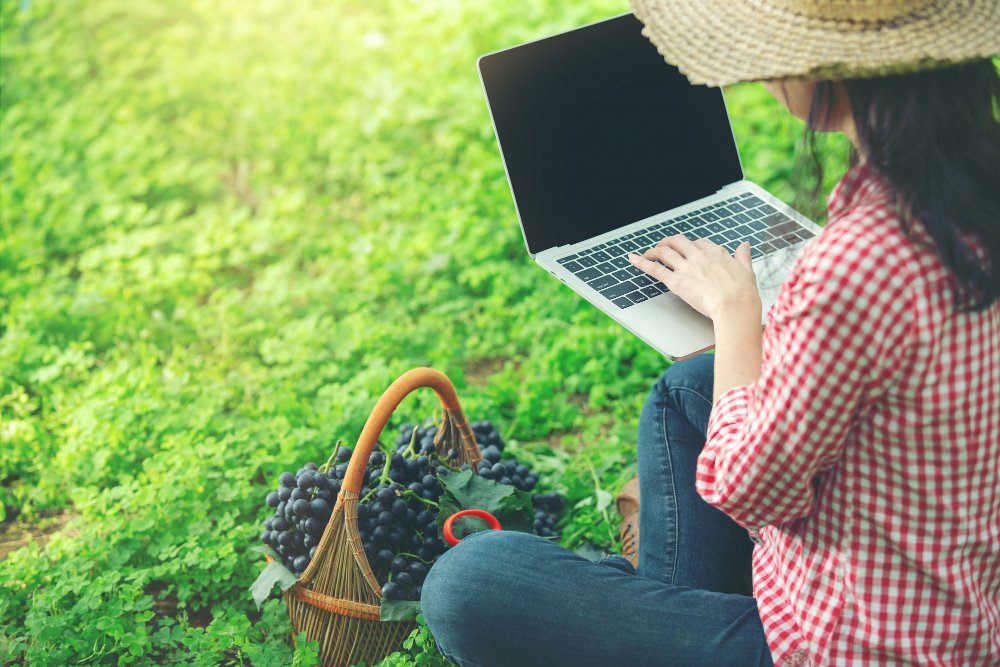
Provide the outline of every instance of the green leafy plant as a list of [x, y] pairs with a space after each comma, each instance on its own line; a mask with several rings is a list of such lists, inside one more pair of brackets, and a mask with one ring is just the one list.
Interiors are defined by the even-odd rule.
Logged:
[[[359, 434], [376, 399], [393, 379], [414, 366], [433, 365], [454, 379], [466, 414], [489, 416], [501, 424], [511, 450], [543, 477], [540, 491], [558, 491], [567, 497], [563, 545], [617, 550], [617, 519], [610, 499], [634, 471], [635, 431], [643, 398], [667, 362], [528, 260], [475, 67], [476, 56], [622, 12], [618, 2], [458, 3], [371, 1], [249, 3], [236, 1], [135, 3], [34, 1], [0, 3], [0, 456], [0, 662], [36, 665], [283, 665], [310, 662], [308, 643], [293, 644], [283, 601], [269, 598], [258, 610], [246, 590], [260, 571], [260, 554], [251, 551], [264, 518], [263, 499], [288, 460], [327, 460], [331, 434]], [[747, 177], [787, 197], [798, 125], [756, 84], [725, 91]], [[396, 664], [443, 664], [424, 626]], [[437, 399], [419, 394], [407, 399], [400, 414], [430, 414]]]

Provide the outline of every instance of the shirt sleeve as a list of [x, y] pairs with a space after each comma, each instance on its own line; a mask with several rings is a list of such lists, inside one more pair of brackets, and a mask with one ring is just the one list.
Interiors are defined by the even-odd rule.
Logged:
[[706, 444], [697, 461], [696, 490], [707, 501], [750, 530], [808, 516], [814, 499], [813, 477], [836, 464], [852, 427], [868, 401], [875, 399], [873, 388], [885, 385], [885, 375], [898, 372], [901, 347], [909, 346], [913, 321], [908, 279], [900, 261], [887, 259], [877, 234], [858, 221], [843, 218], [806, 248], [780, 292], [764, 334], [765, 361], [760, 378], [748, 385], [732, 388], [718, 398], [710, 415]]

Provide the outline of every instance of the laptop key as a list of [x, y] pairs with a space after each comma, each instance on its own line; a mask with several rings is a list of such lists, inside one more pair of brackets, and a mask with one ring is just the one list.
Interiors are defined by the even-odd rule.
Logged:
[[753, 208], [755, 209], [750, 209], [746, 211], [746, 215], [752, 219], [759, 219], [764, 217], [765, 213], [763, 209], [759, 208]]
[[739, 198], [735, 198], [729, 201], [728, 208], [737, 212], [744, 211], [746, 207], [743, 204], [739, 203]]
[[720, 220], [720, 216], [715, 213], [711, 211], [708, 211], [701, 216], [704, 220], [709, 222], [716, 221]]
[[[628, 259], [622, 254], [616, 254], [609, 262], [616, 268], [620, 269], [624, 269], [632, 266]], [[615, 251], [616, 253], [619, 251]]]
[[722, 245], [728, 240], [721, 234], [716, 234], [709, 237], [710, 241], [718, 245]]
[[610, 256], [602, 250], [598, 250], [593, 254], [593, 258], [601, 262], [605, 262], [609, 260]]
[[615, 305], [623, 309], [633, 305], [633, 303], [627, 296], [623, 296], [612, 300]]
[[737, 213], [734, 217], [735, 221], [742, 223], [746, 223], [750, 222], [751, 218], [745, 213]]
[[794, 232], [800, 229], [800, 225], [786, 217], [779, 214], [775, 214], [763, 219], [768, 225], [768, 231], [777, 236], [782, 236], [790, 232]]
[[751, 246], [750, 252], [752, 257], [750, 258], [755, 259], [762, 256], [764, 254], [762, 250], [757, 246]]
[[658, 296], [661, 292], [653, 285], [641, 289], [640, 291], [648, 297], [651, 298]]
[[790, 245], [788, 241], [783, 238], [775, 239], [770, 241], [771, 245], [776, 249], [784, 248]]
[[586, 282], [589, 286], [598, 291], [606, 289], [620, 283], [614, 276], [609, 275], [605, 275]]
[[604, 262], [595, 267], [601, 271], [606, 274], [611, 273], [617, 268], [609, 262]]
[[575, 275], [582, 280], [586, 282], [599, 278], [603, 274], [595, 268], [589, 268], [575, 273]]
[[567, 262], [560, 262], [563, 266], [565, 268], [570, 271], [575, 273], [584, 268], [581, 265], [573, 261]]
[[765, 204], [762, 200], [757, 197], [753, 195], [749, 195], [751, 196], [745, 198], [742, 203], [748, 207], [755, 207]]
[[637, 287], [641, 288], [653, 284], [657, 281], [645, 274], [640, 274], [642, 275], [637, 276], [632, 279], [632, 283]]
[[611, 274], [614, 277], [620, 282], [629, 281], [633, 276], [630, 272], [624, 269], [621, 269]]
[[577, 255], [573, 253], [573, 255], [568, 256], [561, 259], [557, 260], [559, 264], [566, 265], [567, 263], [577, 259]]
[[745, 224], [734, 228], [734, 231], [744, 238], [749, 238], [754, 232], [753, 228]]
[[743, 239], [743, 235], [739, 234], [733, 229], [725, 229], [722, 233], [725, 238], [730, 241], [739, 240]]
[[752, 229], [759, 232], [767, 229], [767, 224], [762, 220], [753, 220], [747, 225]]
[[712, 233], [720, 233], [725, 231], [725, 226], [718, 222], [713, 222], [706, 225], [706, 229]]
[[630, 282], [625, 282], [620, 284], [607, 287], [601, 290], [600, 291], [601, 295], [611, 300], [615, 299], [628, 294], [637, 288]]
[[640, 291], [636, 291], [628, 294], [628, 297], [635, 303], [640, 303], [646, 301], [649, 297], [644, 294]]
[[581, 256], [577, 261], [578, 264], [585, 267], [593, 267], [599, 263], [592, 258], [584, 256]]

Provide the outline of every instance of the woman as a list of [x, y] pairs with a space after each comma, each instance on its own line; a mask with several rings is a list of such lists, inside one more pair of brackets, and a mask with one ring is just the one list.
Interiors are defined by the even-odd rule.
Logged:
[[798, 255], [761, 332], [761, 306], [746, 244], [730, 255], [707, 240], [672, 236], [632, 262], [715, 322], [716, 352], [673, 364], [657, 382], [643, 409], [639, 427], [639, 534], [626, 516], [625, 555], [637, 544], [638, 565], [616, 556], [595, 564], [530, 534], [477, 532], [440, 558], [423, 586], [423, 611], [442, 650], [461, 665], [1000, 665], [1000, 283], [996, 267], [1000, 251], [1000, 79], [987, 57], [1000, 51], [1000, 1], [631, 0], [659, 52], [695, 82], [716, 85], [762, 79], [778, 100], [814, 131], [842, 131], [855, 147], [855, 162], [828, 199], [828, 224]]

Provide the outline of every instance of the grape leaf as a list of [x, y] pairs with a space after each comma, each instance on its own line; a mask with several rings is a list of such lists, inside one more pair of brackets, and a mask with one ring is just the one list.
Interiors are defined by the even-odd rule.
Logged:
[[264, 554], [269, 555], [274, 559], [279, 561], [283, 558], [272, 547], [265, 545], [260, 545], [249, 548], [250, 550], [256, 552]]
[[[461, 510], [478, 509], [491, 513], [499, 520], [503, 529], [530, 533], [534, 533], [533, 523], [534, 517], [531, 494], [517, 489], [510, 485], [501, 484], [494, 480], [488, 480], [475, 475], [469, 470], [442, 476], [439, 478], [445, 490], [439, 500], [438, 527], [442, 536], [444, 521], [453, 514]], [[483, 521], [472, 517], [461, 517], [453, 523], [453, 534], [460, 540], [466, 535], [484, 529], [485, 525]]]
[[499, 502], [505, 497], [513, 494], [516, 490], [514, 486], [501, 484], [493, 480], [487, 480], [474, 474], [470, 469], [457, 473], [453, 473], [441, 476], [439, 480], [444, 487], [456, 500], [463, 509], [480, 509], [490, 512], [499, 507]]
[[[275, 584], [280, 585], [282, 592], [287, 590], [298, 581], [294, 574], [286, 568], [279, 557], [267, 565], [249, 589], [259, 610], [264, 601], [268, 598]], [[268, 547], [254, 548], [259, 551]]]
[[420, 602], [411, 600], [389, 600], [382, 598], [380, 605], [380, 621], [405, 621], [414, 620], [420, 612]]

